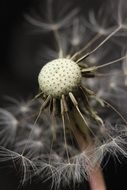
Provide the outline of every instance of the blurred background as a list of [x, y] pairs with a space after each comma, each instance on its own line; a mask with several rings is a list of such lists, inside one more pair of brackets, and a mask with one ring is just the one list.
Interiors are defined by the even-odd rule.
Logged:
[[[51, 43], [48, 35], [43, 38], [43, 36], [35, 35], [31, 39], [31, 35], [26, 34], [24, 31], [27, 31], [27, 25], [23, 24], [25, 23], [24, 15], [30, 11], [32, 7], [38, 7], [40, 0], [16, 0], [18, 1], [10, 0], [1, 0], [0, 9], [0, 27], [1, 25], [0, 34], [1, 32], [0, 39], [1, 52], [0, 67], [0, 106], [5, 106], [6, 102], [4, 98], [6, 95], [17, 98], [28, 98], [36, 94], [38, 87], [37, 80], [36, 80], [40, 67], [35, 62], [37, 61], [37, 47], [42, 43], [46, 42]], [[123, 162], [119, 163], [110, 158], [108, 163], [104, 169], [104, 174], [107, 186], [107, 190], [127, 189], [127, 184], [126, 180], [127, 172], [127, 164], [123, 159]], [[1, 165], [0, 174], [0, 190], [15, 190], [19, 187], [18, 180], [15, 173], [11, 173], [11, 169], [6, 169]], [[91, 7], [97, 11], [103, 2], [102, 0], [75, 0], [76, 3], [81, 4], [84, 8], [84, 15]], [[36, 189], [38, 190], [43, 189], [47, 190], [50, 189], [50, 185], [46, 184], [42, 184], [34, 183], [26, 186], [20, 189], [32, 190]], [[82, 184], [77, 186], [77, 189], [82, 189], [86, 190], [89, 189], [86, 181]], [[46, 1], [41, 0], [43, 10], [43, 4]], [[38, 59], [41, 59], [40, 56]]]

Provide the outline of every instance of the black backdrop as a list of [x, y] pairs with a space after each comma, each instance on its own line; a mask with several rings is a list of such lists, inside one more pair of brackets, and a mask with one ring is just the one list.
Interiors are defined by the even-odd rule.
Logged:
[[[17, 74], [17, 70], [14, 69], [13, 60], [11, 60], [11, 51], [13, 40], [12, 36], [16, 34], [17, 29], [22, 23], [22, 14], [26, 11], [30, 9], [30, 7], [37, 3], [38, 0], [16, 0], [18, 1], [10, 0], [1, 0], [0, 5], [0, 15], [1, 13], [0, 20], [0, 45], [1, 49], [0, 62], [0, 106], [4, 106], [3, 96], [8, 95], [14, 97], [27, 97], [30, 93], [33, 94], [37, 91], [37, 85], [34, 79], [37, 75], [38, 69], [37, 71], [34, 67], [27, 70], [27, 77], [22, 74], [26, 71], [25, 64], [22, 68], [22, 72], [19, 77]], [[115, 162], [111, 159], [104, 169], [104, 173], [108, 190], [115, 190], [120, 189], [127, 190], [127, 184], [126, 182], [127, 178], [126, 172], [127, 174], [127, 165], [125, 162], [121, 163]], [[15, 173], [11, 173], [11, 169], [4, 169], [1, 165], [0, 174], [0, 190], [14, 190], [18, 188], [18, 180]], [[82, 3], [86, 9], [90, 6], [97, 9], [103, 1], [99, 0], [80, 0], [79, 3]], [[49, 190], [48, 184], [41, 184], [35, 183], [27, 186], [23, 188], [27, 190], [32, 190], [36, 189], [38, 190], [42, 189]], [[85, 182], [79, 186], [79, 189], [87, 190], [87, 185]], [[21, 67], [18, 64], [17, 67]]]

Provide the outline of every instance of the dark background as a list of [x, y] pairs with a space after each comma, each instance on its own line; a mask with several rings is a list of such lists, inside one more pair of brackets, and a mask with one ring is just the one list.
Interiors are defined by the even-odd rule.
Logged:
[[[35, 94], [38, 87], [35, 79], [39, 70], [34, 66], [36, 65], [30, 66], [32, 67], [27, 66], [21, 62], [17, 62], [13, 60], [11, 53], [14, 54], [14, 50], [13, 47], [15, 36], [22, 31], [20, 31], [23, 20], [23, 16], [24, 12], [30, 11], [30, 8], [38, 3], [38, 0], [33, 1], [31, 0], [16, 0], [18, 1], [10, 0], [2, 0], [0, 3], [0, 15], [1, 13], [0, 20], [0, 44], [1, 48], [0, 53], [1, 51], [0, 60], [0, 106], [4, 106], [4, 96], [7, 95], [14, 97], [23, 97], [25, 98], [32, 94]], [[109, 162], [104, 169], [104, 174], [106, 181], [107, 186], [107, 190], [127, 189], [127, 174], [126, 176], [127, 170], [127, 163], [124, 161], [120, 163], [116, 162], [111, 158]], [[15, 173], [11, 173], [11, 170], [2, 168], [0, 171], [0, 190], [16, 190], [18, 187], [18, 180]], [[100, 5], [101, 5], [102, 1], [100, 0], [82, 0], [76, 1], [82, 4], [87, 11], [88, 7], [92, 7], [97, 10]], [[35, 183], [30, 185], [25, 186], [24, 189], [29, 190], [40, 189], [44, 189], [48, 190], [48, 184], [43, 184], [45, 185]], [[87, 185], [85, 182], [79, 186], [79, 189], [87, 190]], [[20, 71], [16, 68], [21, 68], [21, 73]]]

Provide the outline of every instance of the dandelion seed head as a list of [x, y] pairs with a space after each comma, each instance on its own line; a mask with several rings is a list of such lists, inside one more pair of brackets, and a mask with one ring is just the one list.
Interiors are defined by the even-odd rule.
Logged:
[[77, 87], [81, 80], [81, 74], [80, 67], [73, 61], [69, 59], [63, 58], [58, 58], [60, 59], [56, 59], [46, 64], [41, 70], [39, 74], [38, 80], [40, 88], [45, 95], [50, 95], [55, 97], [60, 96], [63, 94], [67, 94], [68, 93]]
[[[26, 15], [26, 19], [31, 23], [33, 30], [29, 33], [33, 34], [37, 32], [41, 33], [50, 32], [51, 36], [50, 44], [52, 43], [50, 48], [44, 40], [45, 47], [41, 46], [40, 41], [35, 54], [38, 57], [36, 63], [41, 63], [40, 58], [43, 59], [43, 65], [38, 76], [39, 90], [41, 91], [30, 101], [20, 101], [10, 98], [12, 105], [7, 107], [7, 111], [0, 108], [0, 162], [12, 161], [15, 167], [19, 169], [22, 185], [30, 179], [34, 177], [43, 182], [51, 180], [52, 184], [50, 188], [55, 187], [59, 190], [63, 186], [79, 183], [85, 179], [89, 181], [91, 172], [95, 170], [98, 165], [103, 164], [105, 156], [112, 155], [119, 159], [118, 155], [127, 157], [127, 131], [126, 126], [127, 122], [125, 117], [126, 111], [126, 100], [127, 94], [126, 92], [127, 76], [126, 56], [120, 57], [123, 53], [125, 46], [120, 38], [125, 36], [127, 27], [123, 24], [122, 13], [119, 6], [118, 22], [113, 18], [114, 12], [108, 4], [104, 4], [102, 8], [96, 12], [91, 10], [88, 15], [88, 19], [81, 14], [76, 15], [79, 13], [78, 8], [70, 10], [69, 4], [60, 11], [60, 15], [58, 14], [60, 5], [56, 10], [57, 4], [55, 0], [47, 0], [47, 17], [41, 18], [41, 14], [35, 15]], [[116, 47], [120, 44], [117, 40], [121, 41], [120, 47]]]

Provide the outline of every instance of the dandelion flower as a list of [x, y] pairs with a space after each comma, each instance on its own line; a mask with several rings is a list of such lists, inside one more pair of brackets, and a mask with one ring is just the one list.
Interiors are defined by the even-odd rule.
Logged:
[[[57, 19], [53, 20], [54, 16], [54, 12], [52, 9], [53, 1], [49, 0], [48, 4], [49, 24], [27, 15], [26, 16], [27, 20], [36, 28], [41, 28], [42, 31], [48, 32], [52, 32], [56, 45], [57, 51], [52, 50], [47, 54], [52, 54], [46, 64], [41, 67], [38, 76], [39, 93], [27, 104], [18, 104], [14, 107], [8, 109], [12, 111], [12, 115], [5, 111], [1, 111], [6, 118], [19, 122], [16, 126], [17, 135], [13, 142], [13, 146], [10, 150], [1, 144], [0, 151], [0, 156], [1, 162], [11, 161], [22, 166], [21, 171], [22, 184], [32, 178], [37, 177], [44, 182], [52, 179], [52, 185], [59, 189], [61, 185], [68, 185], [72, 182], [74, 186], [86, 179], [89, 181], [91, 190], [100, 189], [106, 189], [100, 165], [107, 154], [114, 155], [119, 160], [119, 155], [127, 156], [126, 147], [127, 124], [125, 110], [127, 109], [126, 105], [123, 107], [126, 95], [126, 53], [122, 56], [123, 49], [112, 59], [112, 54], [109, 59], [109, 50], [114, 51], [120, 46], [116, 42], [116, 38], [122, 34], [126, 35], [126, 25], [122, 21], [122, 16], [119, 11], [119, 18], [118, 22], [112, 22], [107, 26], [107, 20], [102, 20], [102, 26], [96, 21], [94, 12], [89, 12], [90, 24], [83, 19], [85, 28], [83, 27], [81, 34], [86, 36], [90, 41], [84, 45], [82, 42], [83, 38], [77, 30], [78, 25], [81, 17], [77, 17], [78, 9], [73, 10], [63, 18], [64, 12], [63, 10], [61, 20]], [[9, 133], [15, 137], [14, 122], [12, 126], [7, 123], [6, 127]], [[102, 10], [97, 14], [102, 15]], [[0, 135], [3, 131], [3, 126], [0, 132]], [[68, 38], [72, 33], [72, 38]], [[123, 102], [121, 107], [119, 104]], [[35, 108], [33, 105], [35, 102]], [[89, 34], [88, 29], [91, 33]]]

